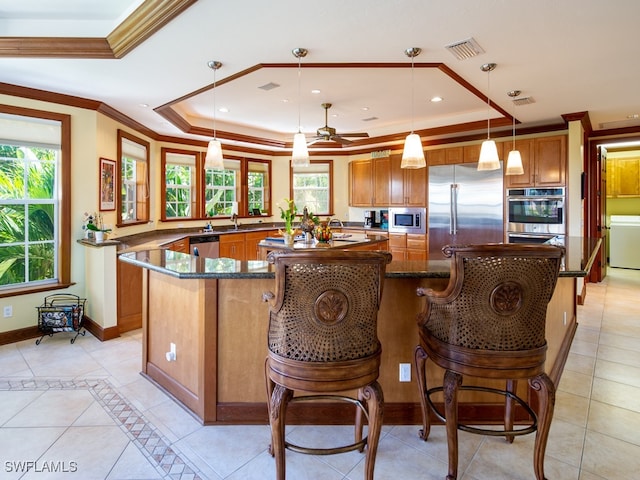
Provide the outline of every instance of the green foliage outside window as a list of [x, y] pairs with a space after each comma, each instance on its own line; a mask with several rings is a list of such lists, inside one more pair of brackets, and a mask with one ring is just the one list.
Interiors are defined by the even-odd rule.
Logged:
[[0, 145], [0, 287], [53, 279], [55, 275], [55, 202], [54, 198], [57, 154], [56, 150]]

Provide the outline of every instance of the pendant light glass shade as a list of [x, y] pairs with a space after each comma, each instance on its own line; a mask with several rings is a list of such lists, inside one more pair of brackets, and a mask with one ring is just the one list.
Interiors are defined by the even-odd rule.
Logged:
[[[520, 175], [524, 174], [524, 172], [521, 155], [519, 151], [515, 148], [515, 106], [514, 108], [514, 114], [512, 117], [512, 139], [513, 145], [512, 149], [509, 153], [505, 170], [505, 175]], [[521, 91], [519, 90], [514, 90], [507, 93], [512, 99], [520, 95]]]
[[305, 135], [300, 132], [294, 135], [292, 157], [292, 161], [291, 159], [292, 166], [305, 167], [309, 166], [309, 155]]
[[485, 140], [482, 144], [480, 154], [478, 166], [477, 170], [483, 171], [490, 170], [496, 170], [500, 168], [500, 163], [498, 155], [497, 148], [495, 141], [491, 140]]
[[508, 156], [506, 169], [505, 172], [506, 175], [520, 175], [524, 173], [524, 171], [520, 151], [514, 149], [514, 150], [510, 151]]
[[224, 163], [221, 145], [221, 142], [215, 139], [209, 142], [205, 159], [205, 168], [210, 169], [224, 169]]
[[420, 136], [413, 131], [414, 111], [414, 58], [421, 53], [421, 48], [415, 47], [405, 49], [405, 54], [411, 58], [411, 88], [412, 92], [411, 105], [412, 112], [411, 119], [411, 133], [406, 137], [403, 152], [401, 163], [401, 168], [405, 169], [415, 169], [424, 168], [426, 164], [424, 153], [421, 142]]
[[477, 170], [482, 171], [495, 170], [500, 169], [500, 161], [498, 156], [497, 147], [494, 141], [490, 139], [490, 120], [489, 116], [490, 110], [490, 84], [489, 80], [490, 72], [495, 69], [496, 65], [495, 63], [489, 63], [482, 65], [481, 70], [487, 73], [487, 139], [482, 143]]
[[292, 50], [293, 55], [298, 59], [298, 133], [294, 134], [291, 165], [297, 167], [308, 167], [310, 163], [309, 158], [309, 154], [305, 136], [301, 130], [301, 97], [300, 93], [301, 63], [301, 58], [307, 56], [308, 50], [301, 48], [296, 48]]
[[426, 164], [424, 153], [419, 135], [414, 133], [411, 133], [406, 137], [404, 147], [401, 164], [401, 168], [406, 168], [413, 169], [424, 168]]
[[222, 65], [222, 63], [218, 61], [213, 60], [208, 62], [208, 66], [214, 71], [213, 96], [213, 106], [214, 110], [213, 117], [213, 139], [208, 144], [207, 152], [205, 158], [204, 169], [224, 169], [224, 163], [221, 144], [221, 142], [216, 139], [216, 72]]

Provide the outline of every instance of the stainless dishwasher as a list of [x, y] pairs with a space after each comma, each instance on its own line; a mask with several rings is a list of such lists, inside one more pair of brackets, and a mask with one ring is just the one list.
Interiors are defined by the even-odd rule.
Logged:
[[219, 235], [207, 234], [206, 235], [194, 236], [190, 237], [189, 241], [190, 243], [190, 252], [192, 255], [210, 258], [219, 258]]

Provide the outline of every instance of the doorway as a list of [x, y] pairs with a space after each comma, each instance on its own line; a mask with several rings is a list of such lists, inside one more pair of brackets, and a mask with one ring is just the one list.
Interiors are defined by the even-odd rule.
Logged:
[[638, 214], [640, 210], [640, 136], [590, 140], [589, 158], [585, 170], [588, 181], [584, 184], [586, 205], [585, 224], [585, 235], [592, 238], [601, 238], [602, 246], [597, 256], [587, 281], [594, 282], [600, 282], [606, 275], [606, 271], [609, 261], [609, 228], [611, 215]]

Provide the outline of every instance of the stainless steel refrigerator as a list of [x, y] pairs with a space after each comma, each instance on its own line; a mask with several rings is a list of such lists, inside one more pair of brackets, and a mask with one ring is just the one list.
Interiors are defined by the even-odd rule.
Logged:
[[504, 199], [503, 188], [503, 174], [502, 169], [491, 171], [477, 171], [477, 163], [467, 164], [433, 166], [429, 168], [428, 242], [429, 242], [429, 259], [444, 259], [441, 249], [447, 244], [459, 245], [503, 242], [503, 203]]

